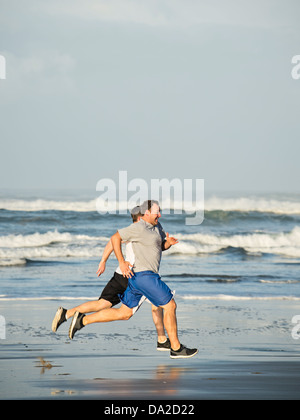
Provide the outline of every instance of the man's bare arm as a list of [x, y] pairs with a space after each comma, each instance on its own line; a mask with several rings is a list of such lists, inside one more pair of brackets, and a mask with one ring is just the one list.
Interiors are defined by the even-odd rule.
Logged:
[[119, 265], [124, 277], [132, 277], [133, 273], [130, 268], [132, 266], [129, 262], [125, 261], [122, 251], [121, 246], [122, 240], [120, 235], [117, 231], [111, 238], [112, 246], [117, 259], [118, 259]]
[[98, 277], [105, 271], [106, 262], [113, 251], [113, 247], [110, 239], [106, 245], [104, 249], [104, 251], [96, 273], [97, 273]]
[[104, 251], [96, 273], [98, 276], [99, 277], [104, 272], [106, 267], [106, 263], [108, 259], [113, 251], [113, 247], [112, 245], [111, 238], [106, 245], [104, 249]]

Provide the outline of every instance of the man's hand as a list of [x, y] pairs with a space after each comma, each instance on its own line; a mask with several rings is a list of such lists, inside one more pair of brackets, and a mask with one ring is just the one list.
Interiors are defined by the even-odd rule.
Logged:
[[119, 264], [121, 270], [124, 277], [130, 278], [134, 276], [134, 274], [131, 269], [134, 266], [127, 261], [125, 261]]
[[104, 261], [100, 261], [97, 272], [96, 273], [98, 277], [104, 272], [106, 267], [106, 263]]
[[164, 244], [164, 250], [170, 249], [169, 248], [173, 245], [174, 245], [178, 243], [178, 240], [176, 238], [172, 237], [169, 236], [169, 233], [166, 233], [166, 236]]
[[178, 240], [177, 239], [173, 237], [169, 237], [169, 233], [166, 233], [166, 243], [167, 241], [170, 245], [174, 245], [178, 243]]

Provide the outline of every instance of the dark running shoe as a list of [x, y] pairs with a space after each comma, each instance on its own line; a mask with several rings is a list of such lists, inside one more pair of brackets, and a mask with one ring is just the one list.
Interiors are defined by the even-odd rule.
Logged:
[[181, 344], [180, 348], [176, 351], [175, 352], [172, 348], [170, 352], [170, 357], [173, 358], [188, 358], [192, 357], [198, 353], [198, 349], [190, 349], [186, 347]]
[[74, 315], [69, 329], [69, 338], [72, 339], [77, 331], [84, 327], [82, 320], [85, 315], [77, 311]]
[[52, 331], [55, 332], [56, 332], [59, 327], [62, 323], [67, 321], [66, 316], [66, 314], [67, 310], [61, 307], [59, 307], [56, 313], [52, 323]]
[[160, 351], [169, 351], [171, 348], [171, 346], [169, 338], [167, 338], [166, 342], [162, 343], [157, 342], [157, 350]]

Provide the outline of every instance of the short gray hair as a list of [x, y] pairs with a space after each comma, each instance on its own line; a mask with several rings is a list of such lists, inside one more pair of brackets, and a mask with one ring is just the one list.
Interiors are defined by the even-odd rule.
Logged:
[[140, 207], [140, 211], [143, 216], [146, 212], [147, 210], [151, 211], [150, 210], [154, 204], [157, 204], [159, 207], [159, 202], [156, 200], [147, 200], [143, 202]]

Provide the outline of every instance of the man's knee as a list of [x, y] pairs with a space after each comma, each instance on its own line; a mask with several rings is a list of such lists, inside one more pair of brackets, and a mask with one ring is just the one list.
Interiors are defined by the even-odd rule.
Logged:
[[123, 316], [122, 320], [126, 320], [126, 321], [130, 319], [131, 318], [133, 314], [131, 313], [125, 313], [127, 314], [123, 314]]
[[175, 311], [177, 307], [177, 305], [175, 301], [173, 297], [170, 302], [172, 306], [172, 307]]
[[166, 305], [162, 306], [161, 306], [164, 310], [171, 311], [175, 311], [177, 307], [176, 303], [173, 297]]
[[133, 313], [133, 310], [125, 306], [125, 307], [122, 308], [121, 317], [120, 319], [123, 320], [128, 320], [132, 317]]
[[160, 307], [152, 305], [152, 313], [157, 314], [158, 314], [162, 311], [162, 307]]

